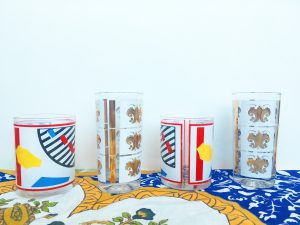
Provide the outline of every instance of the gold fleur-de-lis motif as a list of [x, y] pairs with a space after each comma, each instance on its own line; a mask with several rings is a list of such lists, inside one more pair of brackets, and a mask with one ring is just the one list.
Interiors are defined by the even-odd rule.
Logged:
[[264, 108], [263, 108], [260, 106], [256, 107], [258, 108], [252, 107], [250, 108], [248, 112], [248, 114], [251, 118], [250, 119], [251, 121], [256, 122], [260, 121], [263, 122], [267, 122], [268, 120], [269, 115], [270, 117], [271, 112], [269, 108], [268, 107]]
[[136, 132], [137, 133], [134, 133], [126, 138], [127, 145], [128, 143], [129, 145], [129, 149], [132, 150], [136, 150], [140, 148], [142, 136], [140, 133]]
[[100, 110], [98, 108], [96, 111], [96, 121], [99, 122], [100, 114]]
[[142, 110], [141, 106], [134, 106], [134, 105], [130, 107], [127, 111], [127, 115], [130, 119], [129, 122], [134, 123], [140, 123], [142, 119]]
[[252, 158], [248, 158], [247, 165], [250, 167], [249, 170], [250, 171], [253, 173], [258, 174], [258, 173], [262, 173], [262, 174], [266, 172], [266, 169], [269, 165], [269, 163], [267, 159], [262, 159], [259, 157], [255, 158], [257, 159]]
[[131, 176], [135, 176], [139, 174], [140, 172], [141, 165], [141, 161], [140, 160], [135, 158], [136, 159], [134, 159], [131, 161], [127, 162], [125, 168], [128, 172], [128, 175]]
[[250, 132], [247, 139], [250, 143], [249, 146], [253, 148], [259, 148], [263, 149], [267, 148], [267, 144], [270, 140], [270, 138], [268, 134], [259, 132], [257, 134]]
[[99, 134], [98, 133], [96, 138], [97, 142], [97, 147], [99, 150], [99, 147], [100, 149], [101, 139]]

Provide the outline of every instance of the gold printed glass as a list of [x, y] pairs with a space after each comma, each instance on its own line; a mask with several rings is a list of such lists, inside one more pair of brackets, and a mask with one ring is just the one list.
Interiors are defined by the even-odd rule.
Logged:
[[233, 179], [244, 186], [256, 188], [266, 188], [274, 185], [276, 172], [276, 159], [279, 118], [281, 93], [265, 92], [251, 92], [249, 93], [233, 93], [233, 108], [234, 130], [234, 164]]
[[96, 137], [97, 143], [98, 161], [98, 172], [99, 188], [104, 191], [114, 194], [125, 193], [138, 188], [140, 184], [141, 164], [142, 142], [142, 113], [143, 109], [142, 102], [142, 93], [120, 92], [100, 92], [96, 94], [96, 129], [97, 133]]

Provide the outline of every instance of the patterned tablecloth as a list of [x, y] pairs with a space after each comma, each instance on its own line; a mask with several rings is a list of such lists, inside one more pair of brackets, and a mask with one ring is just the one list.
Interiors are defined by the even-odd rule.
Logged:
[[151, 225], [172, 225], [207, 224], [211, 225], [234, 224], [248, 225], [255, 224], [300, 224], [300, 171], [278, 171], [276, 185], [272, 188], [260, 190], [242, 188], [229, 178], [231, 171], [227, 170], [215, 170], [212, 175], [213, 179], [212, 185], [204, 191], [191, 192], [169, 189], [162, 185], [158, 173], [142, 173], [141, 188], [130, 193], [119, 195], [111, 195], [100, 191], [97, 187], [97, 178], [94, 172], [78, 172], [74, 188], [63, 194], [41, 198], [21, 198], [15, 194], [15, 178], [12, 171], [0, 171], [0, 224], [49, 224], [53, 225], [74, 224], [81, 224], [85, 225], [94, 224], [121, 225], [129, 224], [136, 225], [144, 224]]

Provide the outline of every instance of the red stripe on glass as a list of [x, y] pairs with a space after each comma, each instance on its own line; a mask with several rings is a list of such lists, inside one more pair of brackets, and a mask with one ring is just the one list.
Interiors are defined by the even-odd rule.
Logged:
[[68, 145], [71, 152], [74, 153], [74, 147], [72, 143], [68, 143], [70, 144]]
[[63, 144], [66, 145], [67, 143], [67, 137], [66, 139], [65, 135], [62, 135], [60, 138]]
[[42, 189], [44, 188], [32, 189], [28, 188], [24, 188], [17, 186], [18, 189], [28, 191], [34, 191], [32, 192], [38, 191], [42, 191], [53, 190], [58, 189], [69, 185], [74, 181], [70, 181], [72, 182], [69, 182], [65, 184], [59, 186], [48, 188], [46, 188]]
[[[17, 185], [22, 185], [21, 172], [21, 166], [18, 162], [17, 155], [16, 156], [16, 177]], [[16, 128], [14, 129], [15, 133], [15, 149], [17, 149], [20, 144], [20, 139], [19, 128]]]
[[25, 124], [19, 124], [15, 123], [14, 126], [21, 127], [39, 128], [55, 127], [66, 126], [71, 125], [75, 125], [75, 122], [73, 121], [71, 122], [59, 124], [47, 124], [41, 125], [43, 124], [39, 125]]
[[[169, 142], [166, 141], [165, 144], [168, 150], [168, 152], [169, 154], [173, 152], [172, 148]], [[163, 133], [161, 133], [162, 137], [162, 140], [165, 141], [165, 137]]]
[[199, 181], [203, 179], [203, 160], [200, 159], [200, 156], [197, 150], [197, 149], [204, 141], [204, 127], [199, 127], [197, 128], [197, 132], [196, 149], [196, 181]]

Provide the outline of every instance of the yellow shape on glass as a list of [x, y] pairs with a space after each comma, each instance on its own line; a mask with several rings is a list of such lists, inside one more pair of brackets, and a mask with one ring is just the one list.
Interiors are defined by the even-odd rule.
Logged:
[[42, 160], [37, 157], [31, 153], [28, 149], [23, 148], [20, 146], [18, 146], [16, 150], [17, 160], [19, 164], [23, 167], [27, 169], [29, 168], [36, 167], [40, 167], [42, 163]]
[[201, 160], [208, 161], [210, 161], [212, 158], [212, 149], [211, 145], [203, 143], [197, 148], [197, 150]]

